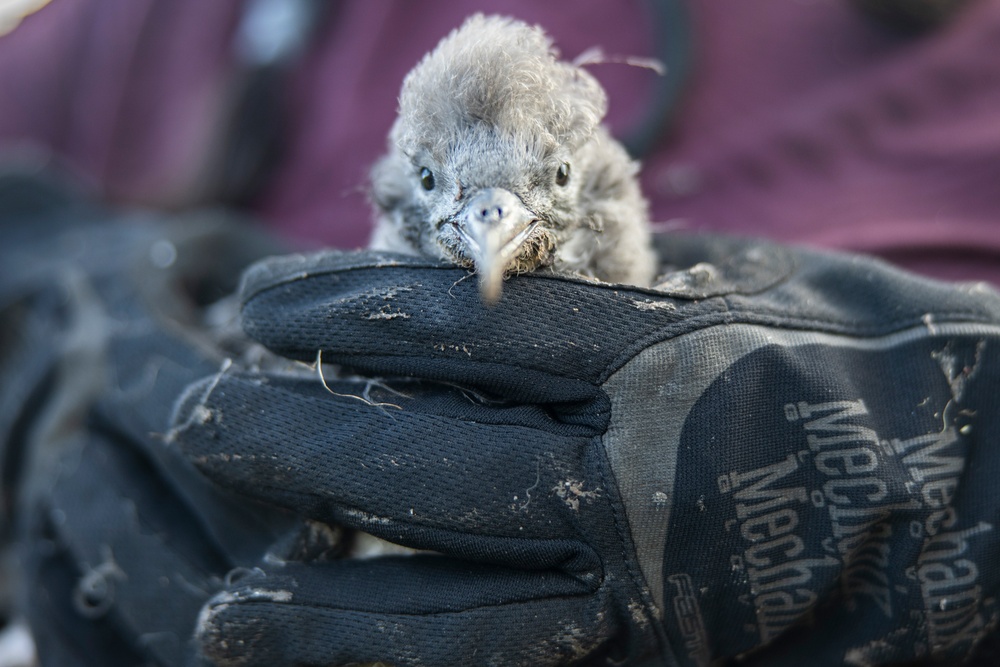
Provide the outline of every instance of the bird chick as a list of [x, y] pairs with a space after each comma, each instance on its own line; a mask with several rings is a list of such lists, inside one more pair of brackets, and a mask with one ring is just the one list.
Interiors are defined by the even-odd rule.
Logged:
[[370, 247], [442, 259], [476, 271], [483, 300], [490, 304], [499, 298], [504, 277], [544, 268], [608, 282], [648, 285], [654, 277], [656, 262], [651, 246], [647, 206], [637, 181], [638, 166], [601, 123], [608, 107], [605, 91], [589, 73], [570, 63], [558, 60], [558, 53], [542, 30], [510, 18], [475, 15], [447, 36], [404, 78], [397, 117], [389, 135], [388, 152], [372, 169], [372, 196], [377, 218]]

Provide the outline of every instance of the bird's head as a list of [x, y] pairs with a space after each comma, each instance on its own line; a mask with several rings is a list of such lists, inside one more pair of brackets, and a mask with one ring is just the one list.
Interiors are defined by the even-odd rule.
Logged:
[[587, 148], [606, 110], [606, 94], [593, 77], [570, 63], [559, 61], [550, 41], [541, 30], [511, 19], [476, 15], [449, 35], [407, 75], [401, 92], [398, 117], [390, 134], [389, 152], [373, 169], [373, 194], [382, 225], [390, 227], [404, 249], [449, 260], [477, 271], [484, 300], [495, 301], [507, 274], [529, 272], [551, 262], [555, 247], [572, 227], [589, 224], [578, 215], [582, 188], [591, 167]]

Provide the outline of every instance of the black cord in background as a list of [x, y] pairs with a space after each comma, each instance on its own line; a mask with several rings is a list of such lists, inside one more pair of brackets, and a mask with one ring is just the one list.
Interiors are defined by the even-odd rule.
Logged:
[[693, 66], [693, 33], [690, 15], [683, 0], [649, 0], [648, 4], [650, 12], [653, 31], [654, 57], [665, 65], [665, 74], [657, 79], [650, 106], [640, 121], [626, 132], [621, 140], [632, 157], [637, 159], [647, 155], [669, 131], [677, 113], [680, 99], [689, 81]]
[[337, 3], [327, 0], [248, 0], [245, 4], [233, 45], [237, 70], [234, 76], [230, 115], [221, 142], [209, 189], [213, 202], [237, 206], [246, 206], [260, 193], [281, 160], [288, 143], [285, 86], [291, 72], [334, 13]]

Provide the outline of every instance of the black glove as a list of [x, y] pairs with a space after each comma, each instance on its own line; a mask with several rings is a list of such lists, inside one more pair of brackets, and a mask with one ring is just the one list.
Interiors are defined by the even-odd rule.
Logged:
[[244, 330], [286, 358], [340, 365], [340, 375], [271, 377], [233, 372], [210, 378], [190, 391], [175, 420], [175, 443], [195, 466], [224, 489], [323, 523], [357, 529], [430, 554], [321, 562], [274, 559], [207, 603], [196, 630], [205, 655], [223, 665], [326, 665], [379, 660], [402, 665], [704, 665], [731, 658], [750, 665], [838, 665], [922, 661], [994, 660], [1000, 588], [1000, 448], [1000, 295], [983, 285], [954, 286], [914, 277], [870, 259], [708, 237], [659, 238], [664, 263], [683, 268], [652, 289], [602, 285], [540, 274], [510, 279], [497, 306], [486, 308], [463, 271], [420, 260], [368, 253], [297, 257], [262, 263], [249, 272], [242, 290]]
[[3, 495], [3, 542], [17, 568], [5, 574], [4, 585], [20, 602], [9, 613], [28, 616], [43, 665], [177, 665], [194, 653], [190, 640], [198, 612], [208, 598], [223, 587], [227, 572], [254, 561], [300, 521], [248, 506], [211, 485], [164, 442], [175, 398], [194, 380], [219, 370], [234, 353], [204, 320], [206, 306], [236, 288], [241, 268], [275, 246], [248, 227], [210, 215], [170, 220], [141, 215], [112, 215], [53, 182], [9, 173], [0, 178], [0, 472]]

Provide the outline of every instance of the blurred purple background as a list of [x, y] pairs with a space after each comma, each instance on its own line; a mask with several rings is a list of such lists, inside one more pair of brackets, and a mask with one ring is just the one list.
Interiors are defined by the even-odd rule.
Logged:
[[[1000, 280], [1000, 1], [972, 0], [950, 23], [918, 36], [907, 36], [875, 23], [846, 0], [748, 0], [737, 2], [689, 2], [694, 68], [671, 127], [644, 160], [644, 182], [655, 218], [663, 227], [721, 231], [875, 253], [925, 273], [950, 278]], [[244, 3], [235, 0], [55, 0], [0, 40], [0, 154], [66, 162], [100, 195], [123, 204], [178, 209], [214, 203], [207, 187], [236, 87], [231, 43]], [[287, 81], [279, 102], [289, 123], [285, 152], [275, 171], [248, 204], [274, 229], [307, 245], [364, 246], [372, 217], [365, 195], [367, 170], [384, 148], [402, 78], [418, 59], [472, 11], [508, 14], [545, 27], [567, 59], [597, 45], [610, 55], [650, 56], [659, 37], [647, 2], [598, 0], [437, 2], [339, 1]], [[657, 79], [650, 70], [611, 63], [591, 67], [610, 95], [610, 127], [623, 134], [648, 108]]]

